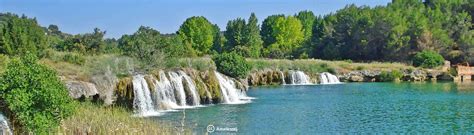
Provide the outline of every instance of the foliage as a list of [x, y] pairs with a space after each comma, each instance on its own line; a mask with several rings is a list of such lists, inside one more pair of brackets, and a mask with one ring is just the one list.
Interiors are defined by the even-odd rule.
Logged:
[[224, 53], [217, 55], [213, 57], [213, 61], [215, 62], [217, 70], [222, 73], [232, 77], [237, 77], [242, 78], [246, 77], [249, 72], [251, 68], [251, 67], [248, 63], [245, 58], [241, 56], [234, 52], [230, 52], [232, 53]]
[[149, 27], [142, 26], [132, 35], [125, 35], [120, 38], [118, 47], [120, 48], [125, 55], [133, 57], [138, 59], [145, 64], [144, 66], [154, 67], [157, 65], [162, 65], [162, 61], [165, 56], [162, 52], [162, 50], [165, 46], [164, 42], [159, 32]]
[[47, 67], [36, 63], [36, 58], [33, 54], [28, 54], [20, 59], [13, 59], [9, 64], [4, 74], [0, 78], [0, 101], [6, 104], [8, 108], [15, 120], [14, 121], [21, 125], [21, 129], [27, 132], [31, 132], [35, 133], [44, 134], [56, 128], [61, 120], [71, 115], [74, 110], [72, 100], [69, 96], [66, 88], [57, 76], [55, 72]]
[[423, 51], [418, 53], [414, 56], [413, 61], [414, 66], [417, 66], [427, 68], [433, 68], [442, 65], [444, 62], [444, 58], [439, 54], [433, 51]]
[[58, 50], [62, 51], [66, 51], [77, 52], [84, 54], [98, 54], [106, 52], [107, 45], [105, 41], [104, 40], [104, 36], [106, 33], [105, 31], [101, 31], [99, 28], [95, 28], [93, 33], [79, 34], [69, 37], [68, 37], [61, 43], [54, 47]]
[[259, 27], [257, 23], [259, 23], [254, 13], [252, 13], [247, 24], [244, 19], [238, 18], [234, 20], [229, 21], [226, 28], [224, 35], [227, 40], [224, 48], [223, 49], [228, 52], [233, 51], [245, 57], [251, 57], [256, 58], [260, 57], [261, 53], [262, 45], [263, 41], [261, 40]]
[[177, 34], [182, 40], [184, 44], [189, 45], [193, 48], [192, 52], [193, 54], [198, 56], [202, 56], [205, 54], [209, 54], [213, 45], [216, 31], [217, 31], [215, 27], [204, 17], [200, 16], [198, 17], [194, 16], [189, 18], [182, 24], [177, 32]]
[[311, 38], [313, 30], [313, 25], [316, 19], [316, 17], [312, 11], [311, 11], [305, 10], [307, 11], [301, 11], [296, 15], [295, 16], [301, 23], [303, 27], [304, 39], [306, 40], [310, 38]]
[[350, 5], [332, 14], [326, 16], [319, 21], [318, 18], [313, 27], [312, 45], [310, 54], [314, 57], [328, 59], [337, 59], [368, 60], [407, 61], [418, 52], [426, 49], [435, 50], [454, 63], [458, 63], [464, 61], [468, 61], [470, 47], [468, 42], [473, 42], [472, 35], [472, 23], [470, 23], [471, 17], [461, 8], [469, 3], [463, 0], [457, 1], [431, 1], [424, 3], [417, 1], [401, 1], [395, 1], [385, 7], [380, 6], [373, 8], [364, 6], [358, 7], [354, 5]]
[[82, 56], [74, 54], [66, 54], [65, 56], [64, 54], [63, 60], [70, 63], [79, 65], [83, 65], [85, 62], [85, 58]]
[[296, 18], [291, 16], [285, 17], [280, 16], [275, 18], [273, 23], [271, 26], [272, 30], [269, 38], [275, 41], [267, 46], [264, 51], [264, 55], [271, 58], [294, 58], [293, 53], [301, 47], [301, 44], [304, 39], [304, 34], [302, 30], [303, 29], [300, 21]]
[[5, 13], [0, 13], [0, 53], [9, 55], [14, 56], [19, 56], [23, 55], [27, 52], [29, 52], [39, 56], [41, 56], [44, 50], [48, 47], [47, 41], [44, 30], [39, 25], [35, 19], [31, 19], [25, 16], [20, 17], [16, 15], [9, 13], [3, 14]]
[[399, 81], [401, 77], [402, 78], [403, 77], [403, 73], [398, 70], [392, 70], [391, 72], [383, 71], [381, 72], [380, 76], [379, 80], [380, 78], [380, 81], [384, 82], [391, 81]]

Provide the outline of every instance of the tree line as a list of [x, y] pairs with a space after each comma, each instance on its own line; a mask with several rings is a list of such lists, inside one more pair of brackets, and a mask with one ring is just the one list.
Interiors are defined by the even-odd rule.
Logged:
[[162, 34], [153, 28], [142, 26], [134, 33], [130, 35], [124, 35], [118, 39], [104, 39], [106, 32], [96, 28], [90, 33], [73, 35], [61, 32], [55, 24], [45, 27], [39, 26], [36, 19], [7, 13], [0, 14], [0, 53], [11, 55], [21, 55], [28, 51], [33, 52], [39, 56], [45, 55], [44, 50], [50, 49], [77, 52], [87, 55], [95, 55], [105, 53], [118, 53], [151, 62], [157, 57], [196, 57], [231, 52], [250, 58], [274, 58], [297, 59], [312, 58], [332, 60], [377, 61], [386, 61], [411, 62], [415, 55], [424, 50], [434, 51], [453, 63], [474, 62], [473, 18], [473, 0], [427, 0], [423, 2], [419, 0], [394, 0], [387, 5], [373, 7], [349, 5], [333, 13], [322, 16], [316, 16], [312, 11], [302, 11], [294, 15], [285, 15], [279, 14], [266, 17], [260, 25], [256, 16], [253, 12], [248, 19], [238, 18], [228, 21], [225, 31], [221, 31], [219, 27], [202, 16], [194, 16], [185, 20], [176, 33], [170, 34]]

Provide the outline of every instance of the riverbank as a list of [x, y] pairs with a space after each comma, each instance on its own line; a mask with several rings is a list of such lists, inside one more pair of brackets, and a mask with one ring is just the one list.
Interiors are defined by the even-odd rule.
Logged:
[[133, 113], [128, 110], [121, 107], [111, 106], [106, 107], [88, 102], [78, 103], [76, 113], [72, 116], [68, 118], [63, 121], [58, 129], [58, 134], [166, 134], [189, 133], [189, 129], [184, 128], [183, 131], [175, 128], [169, 124], [158, 121], [155, 121], [138, 117], [133, 117]]

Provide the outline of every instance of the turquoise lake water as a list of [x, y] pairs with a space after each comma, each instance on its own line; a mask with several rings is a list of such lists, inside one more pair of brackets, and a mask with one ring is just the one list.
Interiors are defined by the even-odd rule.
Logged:
[[[207, 125], [212, 125], [217, 129], [227, 128], [235, 131], [220, 131], [214, 130], [213, 134], [289, 134], [332, 133], [437, 133], [470, 133], [474, 132], [474, 84], [470, 83], [457, 84], [449, 82], [443, 83], [351, 83], [332, 85], [284, 86], [266, 87], [258, 87], [252, 88], [247, 92], [248, 96], [256, 98], [250, 104], [228, 105], [222, 104], [186, 110], [185, 123], [187, 127], [192, 127], [197, 134], [206, 133]], [[168, 113], [155, 118], [173, 123], [178, 125], [184, 114], [180, 111]]]

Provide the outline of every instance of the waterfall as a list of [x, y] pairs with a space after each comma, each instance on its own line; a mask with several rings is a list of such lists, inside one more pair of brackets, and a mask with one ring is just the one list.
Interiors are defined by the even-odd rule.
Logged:
[[247, 103], [253, 98], [248, 97], [245, 92], [241, 90], [236, 88], [235, 83], [233, 80], [226, 77], [215, 71], [215, 73], [216, 77], [219, 82], [219, 84], [222, 94], [224, 103], [229, 104], [234, 104]]
[[325, 73], [321, 73], [320, 76], [320, 84], [336, 84], [340, 83], [339, 79], [336, 76], [329, 73], [327, 72], [323, 72]]
[[286, 85], [285, 77], [283, 72], [282, 71], [278, 71], [280, 74], [283, 86], [284, 85]]
[[149, 90], [148, 85], [143, 75], [137, 75], [135, 76], [134, 76], [132, 81], [134, 94], [135, 95], [134, 98], [133, 102], [134, 108], [137, 114], [140, 115], [149, 115], [149, 114], [154, 112], [155, 111], [150, 93], [150, 88]]
[[313, 84], [310, 81], [310, 77], [303, 72], [301, 71], [296, 71], [290, 70], [289, 73], [292, 86], [293, 85], [298, 85]]
[[165, 72], [161, 71], [159, 73], [159, 80], [161, 81], [155, 80], [154, 79], [155, 88], [154, 92], [155, 91], [154, 95], [156, 103], [158, 107], [158, 109], [163, 110], [178, 108], [179, 106], [177, 103], [174, 92], [174, 89], [169, 80], [166, 76]]
[[177, 94], [178, 104], [181, 106], [186, 106], [186, 96], [183, 83], [182, 84], [183, 80], [182, 76], [175, 72], [170, 72], [168, 73], [171, 81], [171, 83], [174, 89], [176, 94]]
[[200, 99], [199, 95], [197, 91], [196, 85], [195, 85], [193, 80], [188, 75], [187, 76], [185, 72], [181, 71], [179, 71], [179, 74], [182, 75], [183, 79], [186, 81], [187, 85], [192, 97], [192, 101], [193, 101], [192, 105], [195, 106], [200, 104]]
[[11, 130], [8, 123], [8, 119], [6, 117], [5, 118], [1, 112], [0, 115], [0, 134], [5, 135], [12, 135], [13, 132]]
[[[201, 99], [195, 83], [193, 79], [183, 71], [168, 72], [160, 71], [156, 77], [155, 76], [135, 75], [132, 80], [134, 96], [133, 105], [134, 110], [137, 116], [147, 116], [160, 115], [161, 112], [168, 111], [175, 109], [179, 109], [197, 107], [201, 106]], [[223, 98], [223, 103], [231, 104], [244, 103], [248, 103], [251, 98], [246, 96], [245, 92], [236, 88], [236, 83], [231, 79], [215, 71], [216, 78], [218, 79]], [[206, 89], [206, 95], [211, 98], [211, 93]]]

